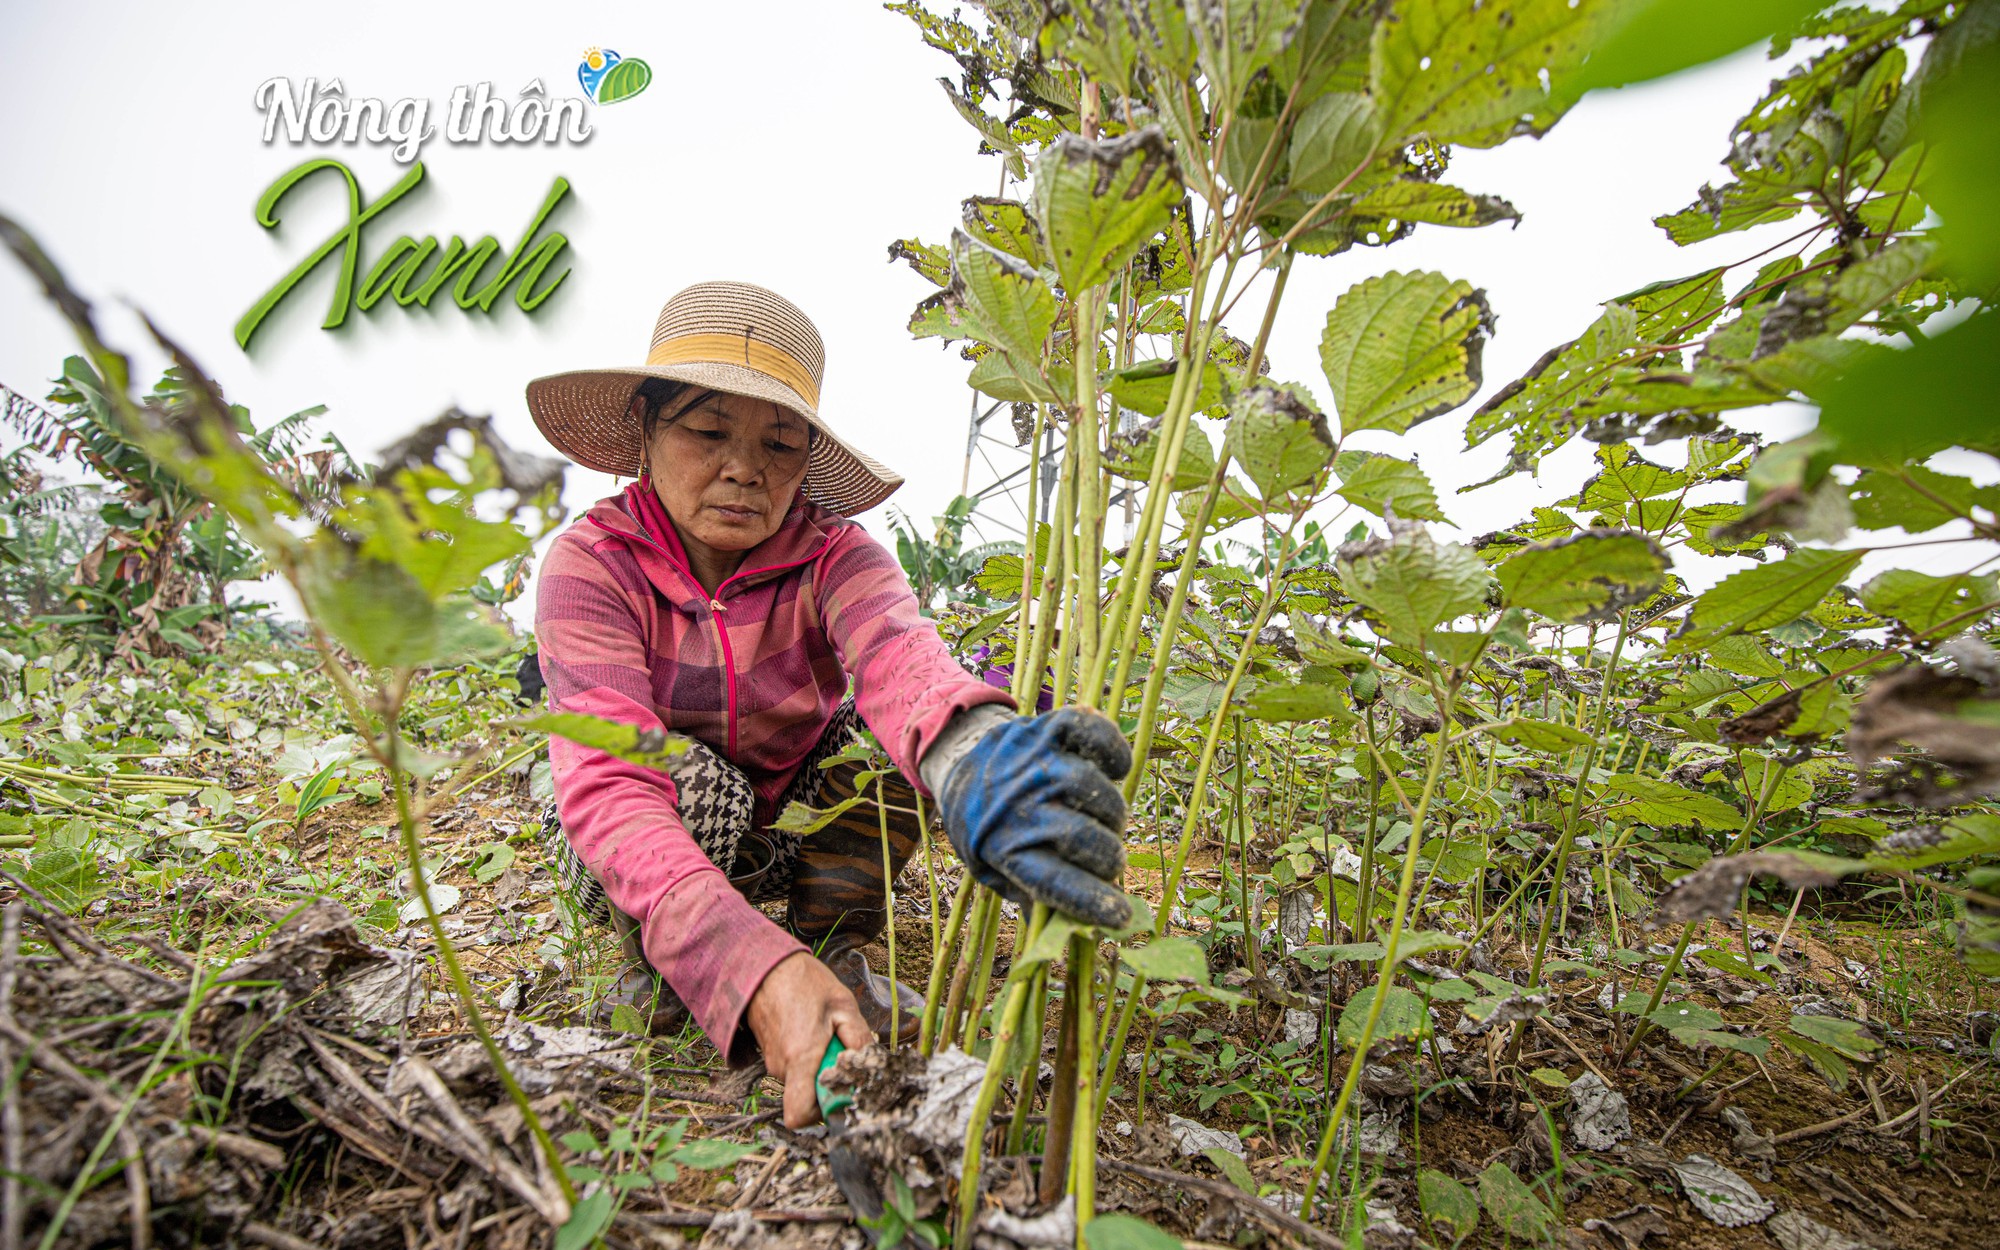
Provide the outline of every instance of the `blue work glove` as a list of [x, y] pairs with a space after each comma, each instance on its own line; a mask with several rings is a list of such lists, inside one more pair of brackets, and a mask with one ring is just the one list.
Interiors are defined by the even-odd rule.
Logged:
[[1087, 923], [1119, 928], [1130, 920], [1131, 905], [1115, 884], [1125, 867], [1121, 837], [1128, 809], [1116, 781], [1125, 777], [1133, 763], [1130, 749], [1114, 722], [1099, 714], [1072, 707], [1008, 721], [987, 732], [952, 768], [938, 796], [951, 845], [977, 881], [1017, 903], [1040, 902]]

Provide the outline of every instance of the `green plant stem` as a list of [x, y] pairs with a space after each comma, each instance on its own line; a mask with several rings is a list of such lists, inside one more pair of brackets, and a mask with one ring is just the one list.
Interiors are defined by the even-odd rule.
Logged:
[[[893, 1048], [900, 1033], [900, 1014], [901, 994], [897, 986], [897, 962], [894, 883], [895, 873], [888, 826], [888, 814], [883, 778], [876, 778], [878, 817], [884, 876], [885, 904], [885, 939], [887, 950], [888, 976], [890, 983], [891, 1016], [888, 1045]], [[919, 836], [928, 841], [928, 831], [919, 826]], [[935, 924], [935, 896], [933, 892], [933, 920]]]
[[443, 797], [451, 797], [464, 792], [500, 774], [524, 759], [546, 748], [548, 744], [545, 737], [525, 746], [492, 769], [461, 784], [454, 785]]
[[[1000, 1015], [999, 1025], [969, 1122], [960, 1179], [958, 1219], [954, 1244], [969, 1245], [978, 1207], [984, 1140], [1002, 1077], [1002, 1057], [1006, 1054], [1019, 1027], [1026, 1007], [1030, 977], [1014, 977]], [[1046, 905], [1034, 904], [1029, 918], [1024, 946], [1030, 946], [1046, 924], [1049, 912]]]
[[1042, 1160], [1038, 1177], [1037, 1198], [1043, 1205], [1053, 1204], [1065, 1191], [1069, 1182], [1073, 1131], [1078, 1103], [1077, 1084], [1079, 1070], [1086, 1063], [1095, 1067], [1094, 1054], [1086, 1061], [1079, 1052], [1079, 1012], [1074, 1005], [1082, 994], [1078, 979], [1080, 968], [1071, 939], [1064, 971], [1063, 1008], [1060, 1013], [1051, 1087], [1047, 1107]]
[[967, 917], [968, 905], [976, 882], [968, 871], [963, 876], [955, 895], [950, 915], [941, 944], [935, 953], [927, 991], [925, 1008], [920, 1025], [919, 1052], [927, 1056], [933, 1053], [933, 1045], [936, 1039], [950, 956], [957, 946]]
[[[1039, 1047], [1023, 1046], [1021, 1060], [1016, 1069], [1016, 1083], [1017, 1095], [1006, 1138], [1006, 1152], [1011, 1155], [1024, 1154], [1028, 1121], [1039, 1085]], [[1034, 970], [1026, 1019], [1035, 1022], [1038, 1029], [1045, 1027], [1047, 1012], [1047, 964], [1042, 964]]]
[[1075, 1006], [1078, 1061], [1076, 1072], [1075, 1102], [1079, 1110], [1073, 1125], [1074, 1138], [1070, 1156], [1069, 1192], [1075, 1197], [1077, 1226], [1082, 1229], [1094, 1218], [1095, 1171], [1098, 1101], [1095, 1088], [1097, 1071], [1096, 1014], [1094, 1003], [1097, 938], [1086, 931], [1071, 938], [1070, 962], [1076, 970], [1073, 980], [1078, 992]]
[[916, 793], [917, 825], [924, 853], [931, 936], [931, 965], [934, 969], [943, 957], [942, 920], [939, 909], [939, 895], [932, 832], [921, 793]]
[[[1106, 705], [1113, 710], [1122, 706], [1144, 618], [1142, 605], [1152, 583], [1172, 493], [1172, 483], [1192, 425], [1193, 406], [1200, 393], [1200, 376], [1208, 368], [1207, 357], [1220, 316], [1217, 307], [1199, 327], [1183, 335], [1179, 360], [1163, 420], [1139, 530], [1123, 564], [1108, 619], [1109, 631], [1120, 639]], [[1226, 266], [1217, 298], [1226, 290], [1237, 259], [1232, 256]], [[1175, 616], [1172, 626], [1163, 626], [1162, 635], [1168, 649], [1179, 622]], [[1201, 287], [1191, 293], [1190, 305], [1199, 305]], [[1102, 666], [1095, 675], [1102, 680]]]
[[[1678, 970], [1699, 926], [1699, 921], [1686, 924], [1650, 994], [1649, 999], [1619, 1057], [1620, 1066], [1627, 1062], [1650, 1027], [1650, 1016], [1659, 1006], [1667, 987]], [[1761, 818], [1763, 808], [1788, 769], [1781, 765], [1774, 768], [1768, 768], [1764, 786], [1751, 808], [1739, 833], [1732, 841], [1731, 854], [1747, 842]]]
[[1102, 661], [1105, 642], [1099, 605], [1102, 588], [1104, 502], [1099, 398], [1097, 390], [1096, 352], [1100, 341], [1104, 290], [1096, 286], [1081, 293], [1074, 308], [1073, 333], [1077, 405], [1069, 439], [1077, 448], [1077, 517], [1073, 533], [1077, 548], [1075, 588], [1077, 667], [1080, 677], [1077, 704], [1095, 710], [1102, 699]]
[[1247, 764], [1243, 740], [1242, 717], [1239, 712], [1233, 719], [1234, 766], [1232, 806], [1239, 853], [1238, 872], [1238, 892], [1239, 912], [1244, 931], [1245, 957], [1252, 974], [1261, 978], [1262, 971], [1255, 924], [1250, 914], [1248, 875], [1248, 832], [1244, 802], [1245, 775]]
[[[1417, 860], [1427, 814], [1443, 770], [1448, 734], [1443, 727], [1451, 725], [1455, 688], [1450, 694], [1438, 689], [1434, 680], [1432, 686], [1439, 710], [1441, 728], [1434, 736], [1432, 753], [1405, 850], [1395, 909], [1384, 942], [1384, 954], [1370, 1005], [1337, 1101], [1327, 1120], [1307, 1183], [1300, 1216], [1310, 1218], [1320, 1180], [1324, 1173], [1337, 1131], [1357, 1084], [1395, 973], [1399, 944], [1415, 884]], [[1370, 750], [1377, 768], [1388, 774], [1385, 763], [1371, 743]], [[1400, 793], [1400, 784], [1390, 775], [1389, 782]]]
[[[1236, 691], [1251, 661], [1254, 642], [1273, 610], [1283, 578], [1274, 565], [1267, 580], [1267, 586], [1225, 684], [1220, 699], [1206, 731], [1172, 865], [1165, 881], [1161, 903], [1155, 915], [1152, 931], [1154, 937], [1164, 934], [1205, 802], [1208, 780]], [[1129, 1035], [1131, 1020], [1148, 979], [1136, 974], [1121, 1011], [1113, 1043], [1106, 1053], [1104, 1071], [1114, 1073]], [[1195, 553], [1191, 544], [1185, 558], [1184, 577], [1176, 591], [1176, 601], [1185, 604], [1186, 572], [1191, 569]], [[1149, 679], [1148, 694], [1149, 707], [1156, 705], [1156, 691]], [[1134, 768], [1132, 778], [1143, 776], [1143, 769]], [[1142, 710], [1141, 733], [1146, 731], [1145, 714]], [[1163, 678], [1164, 664], [1154, 676]], [[1109, 1089], [1108, 1076], [1102, 1088]]]
[[485, 1023], [480, 1003], [457, 957], [455, 948], [443, 929], [422, 870], [422, 853], [406, 773], [400, 763], [401, 741], [395, 716], [384, 717], [385, 738], [382, 762], [391, 779], [403, 846], [414, 892], [419, 899], [440, 956], [468, 1023], [505, 1089], [531, 1131], [560, 1190], [564, 1212], [576, 1202], [576, 1194], [556, 1147], [529, 1099], [513, 1075], [498, 1044]]
[[1367, 934], [1372, 922], [1375, 885], [1375, 859], [1379, 837], [1380, 798], [1384, 773], [1372, 704], [1364, 715], [1364, 738], [1371, 761], [1368, 822], [1366, 835], [1359, 853], [1360, 864], [1357, 870], [1356, 906], [1349, 926], [1353, 941], [1368, 941]]
[[[1541, 985], [1541, 972], [1557, 911], [1561, 909], [1560, 893], [1566, 882], [1567, 863], [1573, 847], [1593, 768], [1606, 727], [1616, 676], [1629, 631], [1630, 608], [1621, 611], [1619, 626], [1600, 690], [1594, 728], [1574, 783], [1572, 801], [1559, 838], [1549, 897], [1544, 907], [1529, 970], [1529, 988]], [[1517, 1060], [1528, 1022], [1524, 1019], [1514, 1025], [1508, 1048], [1509, 1063]]]
[[994, 894], [988, 910], [972, 982], [968, 989], [969, 1008], [961, 1032], [961, 1047], [970, 1053], [978, 1041], [981, 1022], [991, 988], [992, 969], [996, 958], [1003, 915], [1000, 896]]

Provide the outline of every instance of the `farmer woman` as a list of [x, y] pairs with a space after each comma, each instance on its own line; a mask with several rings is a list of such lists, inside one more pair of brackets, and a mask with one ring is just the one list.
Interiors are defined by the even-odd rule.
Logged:
[[[888, 1028], [891, 993], [909, 1031], [924, 1008], [921, 996], [870, 971], [859, 948], [884, 928], [883, 839], [874, 781], [857, 787], [857, 763], [817, 766], [851, 744], [859, 718], [885, 748], [898, 773], [881, 780], [891, 872], [899, 870], [922, 838], [913, 790], [931, 797], [957, 853], [978, 880], [1018, 902], [1039, 901], [1096, 923], [1123, 923], [1120, 789], [1130, 754], [1111, 721], [1072, 709], [1016, 719], [1006, 694], [960, 669], [920, 608], [895, 559], [849, 517], [882, 502], [902, 480], [839, 438], [819, 415], [824, 346], [805, 313], [773, 292], [743, 282], [702, 282], [673, 295], [660, 313], [645, 364], [543, 376], [527, 385], [528, 407], [549, 442], [578, 463], [637, 481], [596, 505], [557, 538], [540, 568], [536, 626], [551, 707], [683, 735], [693, 743], [662, 772], [554, 737], [551, 849], [584, 909], [625, 932], [637, 973], [620, 984], [629, 1001], [652, 1003], [656, 976], [671, 990], [661, 1027], [686, 1009], [733, 1066], [747, 1062], [753, 1045], [785, 1084], [785, 1121], [797, 1127], [814, 1119], [813, 1076], [832, 1035], [857, 1048]], [[825, 808], [857, 794], [864, 800], [804, 838], [769, 827], [791, 801]], [[752, 903], [785, 901], [782, 928]]]

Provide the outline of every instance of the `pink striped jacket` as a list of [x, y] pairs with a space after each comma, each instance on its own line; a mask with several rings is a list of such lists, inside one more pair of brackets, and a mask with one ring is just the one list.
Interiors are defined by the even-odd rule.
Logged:
[[[853, 685], [858, 712], [903, 774], [921, 788], [916, 764], [951, 717], [965, 707], [1011, 700], [959, 667], [919, 606], [896, 560], [854, 521], [802, 501], [711, 598], [692, 574], [680, 543], [650, 487], [635, 483], [621, 495], [600, 501], [555, 539], [538, 577], [536, 629], [551, 707], [697, 737], [742, 768], [756, 789], [759, 826], [775, 817], [775, 804]], [[746, 1063], [754, 1048], [743, 1014], [766, 973], [803, 945], [747, 902], [703, 854], [678, 818], [675, 787], [668, 775], [553, 737], [550, 756], [560, 816], [569, 841], [618, 909], [640, 920], [646, 954], [730, 1064]]]

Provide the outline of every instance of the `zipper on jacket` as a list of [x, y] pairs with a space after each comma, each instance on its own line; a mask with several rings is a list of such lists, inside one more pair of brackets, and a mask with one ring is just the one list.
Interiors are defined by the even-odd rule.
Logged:
[[[726, 731], [727, 753], [732, 760], [736, 753], [738, 733], [737, 683], [732, 649], [726, 625], [720, 617], [728, 609], [721, 596], [731, 583], [745, 577], [794, 568], [814, 562], [832, 545], [835, 535], [828, 535], [824, 541], [808, 555], [798, 560], [733, 574], [724, 580], [707, 599], [707, 605], [713, 614], [724, 661], [726, 700]], [[612, 529], [591, 516], [590, 521], [608, 533], [620, 538], [637, 537], [663, 557], [669, 565], [699, 588], [700, 582], [665, 547], [653, 540], [635, 518], [634, 523], [640, 527], [637, 535], [628, 535]]]

